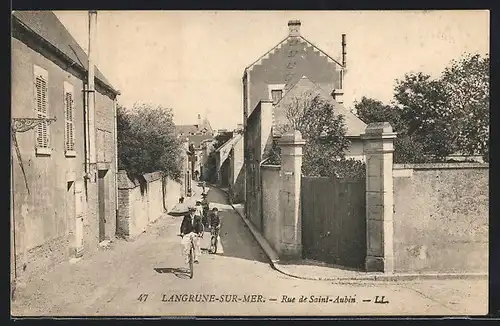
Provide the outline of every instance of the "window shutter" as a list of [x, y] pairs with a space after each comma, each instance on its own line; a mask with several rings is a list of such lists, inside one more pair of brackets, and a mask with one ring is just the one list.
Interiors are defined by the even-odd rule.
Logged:
[[75, 150], [74, 141], [74, 107], [73, 92], [73, 88], [71, 84], [64, 82], [64, 96], [65, 118], [65, 150], [66, 152]]
[[[48, 112], [48, 93], [47, 78], [39, 74], [35, 76], [35, 96], [36, 110], [37, 118], [47, 118]], [[36, 146], [42, 148], [48, 148], [49, 144], [48, 123], [45, 120], [37, 125]]]

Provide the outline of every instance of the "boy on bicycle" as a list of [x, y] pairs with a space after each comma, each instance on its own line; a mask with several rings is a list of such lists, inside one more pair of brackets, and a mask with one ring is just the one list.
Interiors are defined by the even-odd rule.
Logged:
[[198, 264], [198, 258], [201, 254], [199, 243], [199, 237], [204, 231], [204, 229], [201, 221], [201, 217], [196, 215], [196, 208], [190, 205], [188, 209], [189, 213], [184, 216], [180, 229], [180, 234], [182, 238], [181, 243], [183, 246], [183, 253], [185, 260], [186, 266], [189, 266], [189, 254], [191, 246], [191, 241], [194, 245], [194, 262]]
[[218, 208], [216, 207], [215, 206], [209, 214], [209, 222], [211, 226], [211, 241], [212, 253], [215, 253], [214, 250], [216, 242], [218, 239], [218, 237], [220, 229], [220, 218], [218, 214]]

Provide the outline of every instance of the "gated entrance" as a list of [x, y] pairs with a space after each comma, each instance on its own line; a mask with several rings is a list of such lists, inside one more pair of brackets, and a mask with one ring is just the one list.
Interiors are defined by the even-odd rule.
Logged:
[[324, 177], [302, 177], [301, 195], [302, 217], [302, 242], [304, 258], [347, 267], [363, 269], [366, 255], [366, 229], [365, 206], [365, 180], [340, 179], [335, 177], [328, 178]]

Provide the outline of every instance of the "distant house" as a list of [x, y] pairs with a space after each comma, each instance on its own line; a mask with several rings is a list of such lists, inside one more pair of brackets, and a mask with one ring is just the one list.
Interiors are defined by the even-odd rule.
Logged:
[[244, 149], [246, 201], [246, 214], [258, 228], [261, 223], [261, 213], [260, 166], [269, 155], [273, 139], [280, 136], [280, 127], [286, 123], [286, 107], [294, 97], [306, 92], [321, 96], [331, 102], [336, 114], [344, 115], [348, 137], [351, 141], [351, 145], [345, 156], [363, 159], [360, 135], [364, 132], [366, 125], [342, 105], [344, 89], [343, 81], [346, 73], [346, 66], [345, 35], [342, 36], [342, 51], [340, 60], [335, 59], [301, 35], [301, 22], [297, 20], [290, 20], [288, 24], [289, 33], [284, 39], [245, 69], [242, 80], [244, 104], [243, 108], [244, 136]]
[[[87, 112], [87, 100], [88, 56], [52, 11], [17, 11], [12, 14], [11, 58], [12, 98], [12, 123], [13, 127], [11, 205], [14, 246], [13, 271], [17, 278], [55, 263], [96, 250], [100, 241], [114, 237], [116, 229], [116, 167], [117, 163], [115, 109], [118, 92], [98, 69], [95, 70], [95, 112]], [[56, 120], [31, 120], [32, 118]]]
[[197, 176], [200, 180], [204, 177], [204, 172], [203, 168], [208, 158], [208, 155], [210, 151], [210, 146], [214, 138], [215, 134], [207, 118], [202, 119], [200, 114], [198, 114], [198, 119], [196, 124], [190, 125], [176, 125], [177, 134], [182, 138], [186, 138], [189, 144], [190, 150], [192, 150], [192, 154], [190, 157], [190, 161], [191, 167], [189, 172], [193, 179]]
[[350, 111], [341, 104], [334, 100], [332, 96], [318, 85], [313, 83], [308, 77], [304, 76], [290, 87], [279, 101], [275, 105], [273, 102], [273, 126], [272, 133], [273, 137], [280, 137], [282, 129], [280, 127], [285, 125], [287, 121], [286, 115], [287, 109], [292, 103], [292, 101], [299, 99], [306, 94], [312, 97], [318, 96], [330, 103], [333, 106], [335, 114], [344, 116], [344, 122], [346, 126], [346, 137], [350, 139], [351, 143], [346, 156], [350, 158], [354, 158], [360, 160], [364, 160], [363, 149], [363, 143], [360, 137], [364, 132], [366, 128], [366, 124]]
[[244, 164], [244, 157], [243, 153], [244, 147], [244, 140], [243, 133], [238, 128], [235, 131], [231, 133], [231, 138], [224, 142], [220, 147], [215, 150], [216, 162], [217, 184], [222, 187], [231, 189], [231, 200], [236, 203], [243, 201], [244, 195], [244, 172], [243, 168]]

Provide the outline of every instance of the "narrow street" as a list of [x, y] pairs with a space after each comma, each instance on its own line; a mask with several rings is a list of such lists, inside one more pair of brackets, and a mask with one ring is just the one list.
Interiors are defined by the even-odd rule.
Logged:
[[[219, 208], [222, 222], [218, 255], [210, 255], [204, 250], [199, 264], [195, 265], [194, 279], [190, 279], [178, 269], [183, 266], [180, 242], [178, 235], [181, 218], [164, 215], [133, 243], [117, 239], [109, 250], [103, 250], [74, 264], [67, 262], [29, 282], [21, 297], [12, 304], [12, 315], [52, 315], [56, 316], [99, 315], [149, 315], [160, 316], [183, 315], [405, 315], [433, 314], [437, 315], [480, 314], [487, 313], [483, 308], [487, 299], [487, 281], [441, 280], [392, 283], [349, 283], [340, 284], [322, 281], [309, 281], [291, 278], [272, 269], [265, 255], [241, 219], [228, 203], [224, 194], [219, 189], [210, 189], [208, 200]], [[202, 241], [202, 248], [207, 248], [209, 243], [208, 231]], [[310, 302], [324, 296], [329, 296], [328, 302]], [[336, 303], [337, 296], [343, 299], [347, 298], [348, 303]], [[307, 297], [305, 302], [298, 302], [301, 295]], [[373, 303], [377, 296], [382, 304]], [[181, 302], [190, 299], [197, 302]]]

